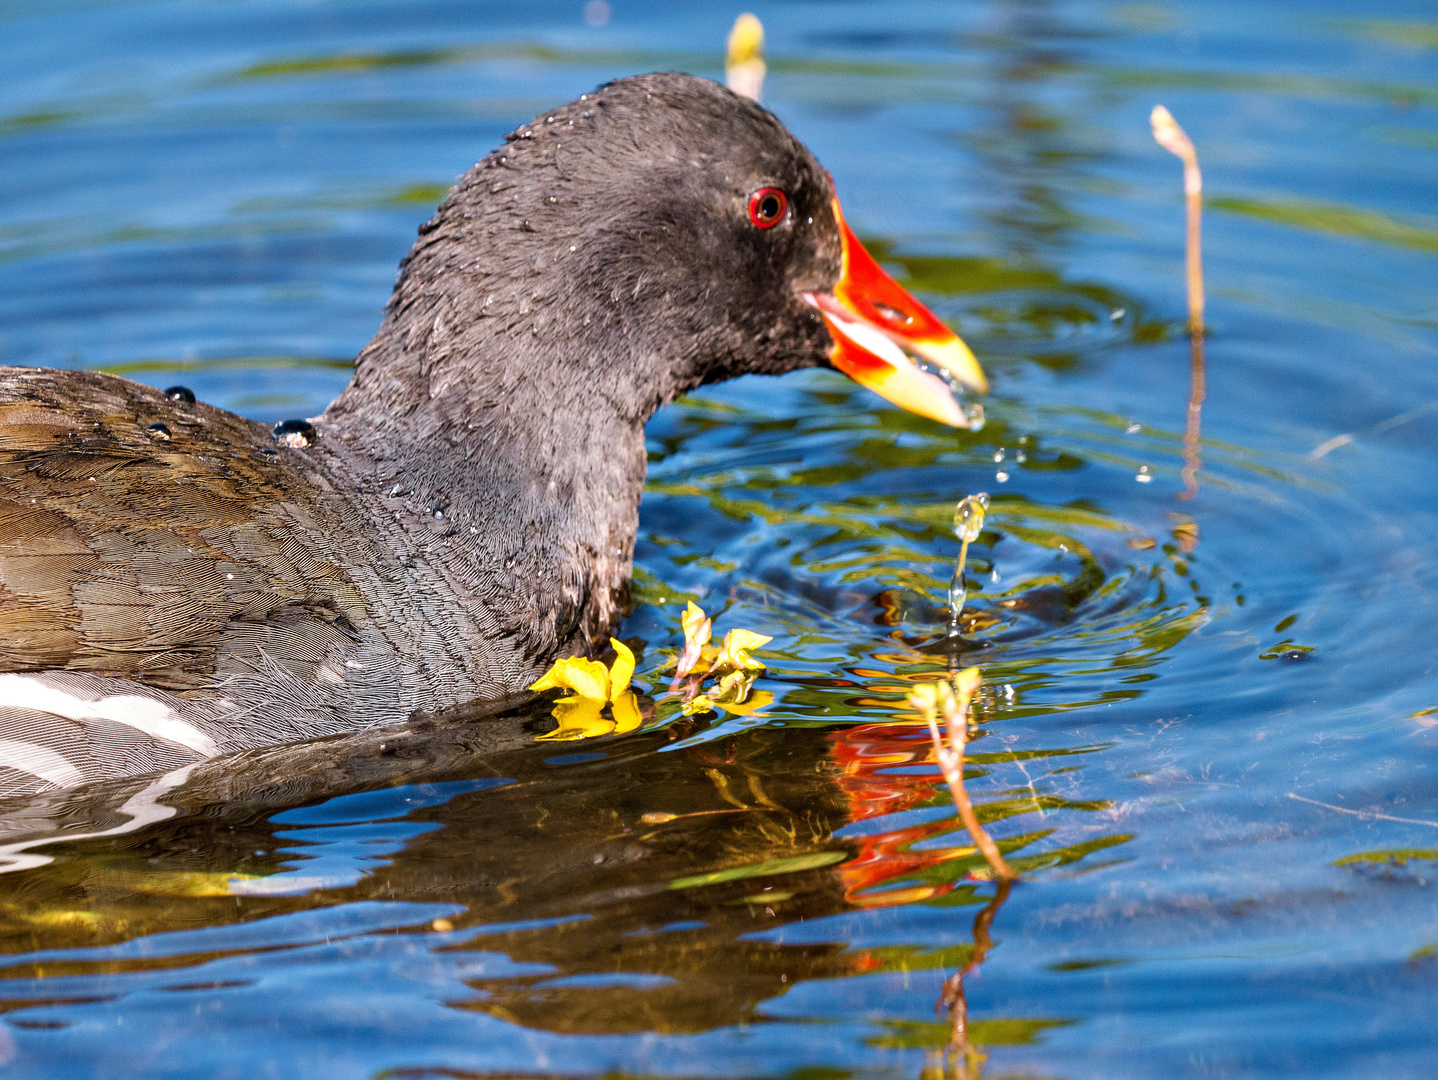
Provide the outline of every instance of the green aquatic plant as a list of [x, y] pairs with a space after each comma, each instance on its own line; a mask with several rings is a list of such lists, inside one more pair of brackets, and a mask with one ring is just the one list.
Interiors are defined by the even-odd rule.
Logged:
[[1340, 236], [1426, 251], [1438, 251], [1438, 224], [1430, 217], [1405, 220], [1380, 212], [1337, 203], [1295, 199], [1267, 200], [1251, 198], [1224, 197], [1213, 199], [1211, 205], [1220, 210], [1288, 225], [1308, 231]]

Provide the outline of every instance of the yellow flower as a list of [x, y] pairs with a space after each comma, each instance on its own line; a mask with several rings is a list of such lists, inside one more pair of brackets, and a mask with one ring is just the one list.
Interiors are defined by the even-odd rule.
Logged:
[[948, 683], [943, 681], [925, 682], [913, 687], [908, 696], [908, 703], [921, 713], [932, 712], [939, 712], [952, 696]]
[[736, 670], [757, 672], [765, 669], [765, 665], [749, 655], [748, 650], [759, 647], [770, 642], [773, 638], [743, 629], [733, 629], [725, 636], [721, 650], [712, 667], [716, 669], [727, 667]]
[[714, 711], [715, 706], [707, 694], [702, 694], [684, 703], [681, 709], [681, 715], [688, 716]]
[[954, 676], [952, 685], [946, 680], [926, 682], [914, 686], [908, 696], [908, 703], [923, 715], [934, 715], [942, 719], [953, 708], [966, 712], [970, 702], [981, 681], [981, 669], [971, 666]]
[[683, 651], [677, 659], [675, 677], [669, 688], [676, 691], [684, 678], [692, 672], [708, 673], [720, 680], [707, 691], [686, 701], [682, 709], [683, 716], [713, 711], [716, 706], [739, 715], [746, 715], [773, 702], [772, 694], [758, 694], [751, 703], [749, 693], [757, 674], [765, 669], [765, 665], [750, 655], [749, 650], [768, 644], [773, 638], [743, 629], [730, 630], [719, 649], [707, 643], [712, 639], [712, 620], [694, 602], [690, 602], [681, 618], [686, 640]]
[[635, 666], [635, 659], [631, 650], [619, 640], [611, 638], [610, 643], [617, 655], [612, 668], [606, 668], [602, 662], [578, 657], [568, 657], [557, 660], [543, 676], [528, 688], [534, 692], [555, 688], [571, 690], [580, 697], [600, 701], [614, 701], [629, 688]]
[[675, 675], [676, 680], [684, 678], [693, 670], [703, 655], [705, 645], [710, 641], [712, 634], [712, 621], [701, 609], [690, 600], [681, 618], [686, 641], [684, 648], [678, 660]]
[[578, 657], [567, 657], [556, 661], [547, 673], [529, 687], [535, 692], [555, 688], [560, 688], [573, 691], [578, 697], [605, 702], [609, 695], [610, 673], [603, 663]]
[[686, 703], [682, 710], [683, 716], [713, 711], [716, 707], [732, 714], [741, 716], [753, 714], [774, 702], [773, 693], [766, 691], [750, 692], [758, 673], [753, 670], [739, 669], [728, 674], [703, 694]]
[[[559, 687], [574, 692], [555, 702], [552, 713], [559, 726], [555, 730], [537, 737], [545, 741], [569, 741], [612, 733], [626, 733], [640, 727], [642, 716], [634, 692], [629, 688], [636, 662], [632, 651], [619, 640], [611, 638], [610, 643], [617, 656], [609, 669], [602, 662], [576, 657], [561, 658], [538, 680], [529, 687], [535, 692]], [[601, 713], [606, 703], [611, 704], [612, 720]]]
[[956, 690], [961, 702], [967, 705], [981, 683], [981, 670], [977, 667], [970, 667], [959, 673], [955, 680]]
[[627, 690], [612, 702], [611, 710], [615, 720], [614, 734], [623, 734], [636, 730], [641, 724], [643, 719], [636, 696], [632, 690]]
[[633, 653], [625, 644], [611, 637], [610, 642], [616, 653], [616, 658], [610, 670], [608, 699], [612, 702], [617, 702], [623, 694], [628, 693], [636, 663]]
[[573, 696], [555, 703], [552, 714], [559, 726], [554, 730], [538, 736], [538, 741], [571, 741], [608, 734], [616, 728], [614, 722], [604, 717], [601, 711], [605, 702], [601, 699]]
[[762, 61], [764, 38], [764, 32], [761, 21], [754, 15], [746, 12], [740, 15], [733, 25], [726, 43], [726, 67]]

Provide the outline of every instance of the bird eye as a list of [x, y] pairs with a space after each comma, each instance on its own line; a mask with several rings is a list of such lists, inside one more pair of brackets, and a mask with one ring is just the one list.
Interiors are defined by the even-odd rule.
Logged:
[[763, 188], [750, 195], [748, 206], [749, 217], [753, 225], [761, 229], [772, 228], [782, 220], [787, 208], [787, 198], [784, 192], [776, 188]]

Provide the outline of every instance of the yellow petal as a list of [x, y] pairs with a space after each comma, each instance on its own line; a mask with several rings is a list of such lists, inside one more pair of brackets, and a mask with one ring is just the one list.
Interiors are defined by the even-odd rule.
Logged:
[[938, 713], [952, 695], [947, 683], [937, 682], [925, 682], [914, 687], [907, 697], [911, 706], [922, 713]]
[[746, 12], [740, 15], [734, 23], [726, 42], [726, 67], [731, 67], [761, 59], [763, 54], [764, 33], [761, 21], [755, 15]]
[[537, 737], [539, 741], [571, 741], [608, 734], [615, 728], [615, 723], [602, 716], [603, 700], [584, 697], [571, 697], [556, 703], [551, 713], [559, 724], [555, 730]]
[[981, 683], [981, 670], [976, 667], [971, 667], [960, 672], [955, 681], [958, 696], [961, 703], [966, 706]]
[[723, 640], [726, 649], [733, 653], [740, 650], [758, 649], [759, 646], [764, 646], [774, 639], [763, 634], [757, 634], [750, 630], [730, 630]]
[[718, 707], [731, 714], [742, 716], [750, 715], [759, 711], [772, 704], [774, 697], [772, 692], [760, 690], [753, 692], [745, 702], [728, 702], [720, 700], [715, 702]]
[[642, 722], [642, 715], [635, 695], [632, 690], [627, 690], [614, 700], [612, 707], [612, 711], [615, 721], [614, 733], [619, 734], [627, 733], [638, 729]]
[[736, 628], [726, 635], [725, 644], [731, 648], [748, 649], [757, 648], [772, 641], [772, 637], [759, 634], [748, 630]]
[[609, 700], [618, 702], [620, 696], [629, 689], [635, 666], [635, 658], [633, 653], [626, 645], [615, 638], [611, 638], [610, 643], [616, 653], [616, 659], [609, 673]]
[[702, 646], [708, 642], [712, 633], [712, 621], [708, 618], [703, 610], [690, 601], [681, 617], [681, 621], [687, 644], [692, 643]]
[[704, 647], [712, 635], [712, 622], [699, 607], [690, 601], [681, 618], [686, 640], [676, 666], [675, 679], [681, 679], [691, 672], [701, 657]]
[[766, 665], [749, 655], [748, 649], [759, 647], [770, 642], [773, 638], [743, 629], [733, 629], [725, 636], [721, 653], [714, 663], [714, 667], [730, 667], [738, 669], [763, 670]]
[[602, 663], [578, 657], [568, 657], [557, 660], [547, 673], [530, 686], [531, 690], [538, 691], [557, 687], [574, 691], [583, 697], [603, 702], [608, 699], [609, 673]]

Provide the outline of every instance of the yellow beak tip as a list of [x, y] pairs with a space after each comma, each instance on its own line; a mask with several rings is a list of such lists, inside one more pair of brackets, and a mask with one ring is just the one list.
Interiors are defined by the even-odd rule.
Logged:
[[936, 342], [913, 342], [908, 346], [925, 359], [942, 367], [968, 388], [979, 394], [988, 394], [989, 382], [975, 356], [963, 340], [955, 336], [948, 340]]

